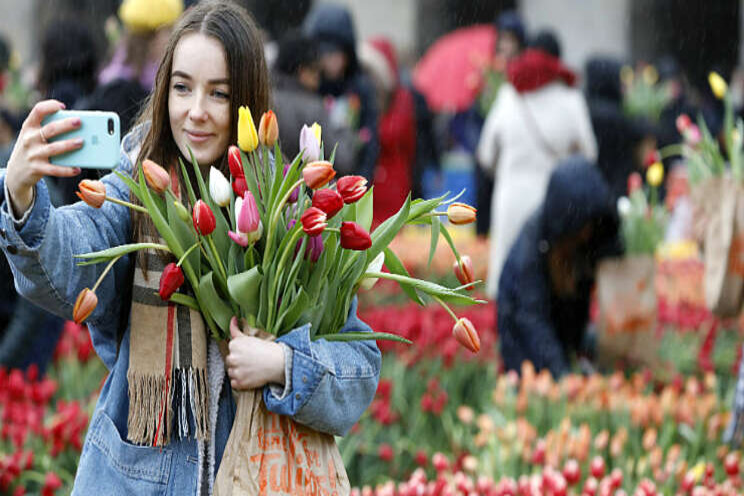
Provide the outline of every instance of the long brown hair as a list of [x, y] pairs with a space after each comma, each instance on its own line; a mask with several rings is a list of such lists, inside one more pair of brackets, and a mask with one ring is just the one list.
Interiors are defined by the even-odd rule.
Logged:
[[[157, 73], [155, 87], [139, 120], [138, 124], [151, 123], [143, 143], [136, 163], [148, 158], [168, 169], [175, 167], [182, 185], [184, 180], [178, 165], [179, 158], [190, 161], [190, 157], [182, 157], [172, 135], [168, 107], [168, 99], [174, 51], [181, 38], [187, 34], [200, 33], [214, 38], [220, 42], [225, 52], [230, 84], [231, 143], [237, 143], [237, 118], [239, 105], [248, 105], [254, 116], [260, 116], [268, 109], [270, 93], [269, 78], [259, 29], [255, 21], [245, 9], [227, 0], [201, 2], [185, 13], [173, 30]], [[133, 239], [140, 240], [146, 235], [157, 237], [157, 232], [149, 217], [133, 212]], [[213, 165], [228, 175], [226, 149], [222, 159]]]

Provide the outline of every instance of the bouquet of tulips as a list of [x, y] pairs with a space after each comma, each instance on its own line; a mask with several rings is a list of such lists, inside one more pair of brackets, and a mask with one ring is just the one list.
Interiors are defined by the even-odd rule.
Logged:
[[[142, 249], [155, 249], [172, 253], [175, 259], [162, 273], [159, 295], [162, 299], [200, 310], [215, 339], [227, 339], [232, 316], [244, 317], [249, 325], [278, 336], [300, 325], [311, 323], [311, 337], [332, 340], [383, 339], [404, 340], [392, 333], [339, 333], [345, 322], [353, 297], [360, 288], [370, 288], [379, 277], [396, 281], [410, 298], [423, 305], [427, 297], [446, 307], [455, 320], [453, 333], [473, 353], [479, 350], [479, 337], [469, 320], [457, 318], [447, 304], [472, 304], [480, 302], [464, 293], [476, 283], [466, 257], [460, 257], [441, 218], [446, 216], [453, 225], [474, 222], [476, 209], [444, 196], [427, 200], [407, 198], [397, 213], [369, 232], [372, 220], [373, 191], [362, 176], [347, 176], [334, 179], [333, 152], [326, 161], [319, 124], [302, 127], [299, 155], [285, 164], [278, 141], [278, 122], [272, 110], [264, 113], [257, 130], [248, 108], [241, 106], [238, 125], [238, 145], [227, 150], [231, 181], [213, 166], [206, 182], [194, 157], [189, 165], [180, 161], [183, 177], [188, 178], [188, 167], [192, 166], [197, 185], [185, 184], [191, 211], [172, 193], [169, 172], [148, 159], [139, 164], [138, 180], [116, 171], [143, 205], [125, 205], [149, 215], [164, 243], [133, 243], [79, 256], [80, 264], [113, 263], [124, 255]], [[458, 277], [463, 285], [454, 289], [412, 277], [388, 245], [400, 230], [407, 224], [431, 225], [431, 259], [441, 233], [458, 259]], [[99, 206], [108, 199], [102, 182], [82, 180], [78, 195], [91, 206]], [[94, 289], [82, 291], [75, 306], [74, 319], [80, 323], [94, 309]], [[191, 294], [176, 291], [188, 280]]]

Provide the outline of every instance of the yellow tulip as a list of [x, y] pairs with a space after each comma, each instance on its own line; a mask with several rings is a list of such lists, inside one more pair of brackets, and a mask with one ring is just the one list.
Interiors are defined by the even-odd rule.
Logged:
[[714, 71], [709, 73], [708, 80], [713, 93], [717, 99], [723, 99], [727, 91], [728, 86], [726, 82], [719, 74]]
[[315, 121], [311, 127], [311, 129], [315, 136], [319, 144], [322, 143], [321, 139], [322, 129], [320, 125], [316, 122]]
[[663, 166], [660, 162], [656, 162], [649, 167], [646, 174], [646, 179], [649, 185], [653, 187], [657, 187], [661, 185], [664, 177], [664, 171]]
[[238, 132], [238, 145], [242, 151], [249, 153], [256, 149], [259, 143], [257, 131], [250, 110], [247, 106], [241, 106], [239, 109]]
[[642, 76], [644, 81], [647, 85], [652, 86], [658, 81], [658, 73], [656, 69], [653, 65], [648, 65], [643, 68]]

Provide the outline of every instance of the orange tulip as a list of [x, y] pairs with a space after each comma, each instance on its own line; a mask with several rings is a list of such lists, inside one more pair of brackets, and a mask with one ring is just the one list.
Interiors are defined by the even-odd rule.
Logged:
[[477, 331], [470, 320], [466, 318], [460, 318], [453, 327], [453, 334], [456, 340], [463, 346], [470, 351], [476, 354], [480, 349], [480, 340]]
[[307, 186], [312, 189], [316, 189], [321, 187], [328, 183], [335, 175], [335, 171], [332, 164], [327, 161], [314, 161], [305, 166], [302, 171], [304, 181]]
[[142, 166], [147, 184], [158, 193], [162, 193], [170, 186], [170, 178], [168, 172], [163, 168], [151, 160], [147, 159], [143, 161]]
[[104, 203], [106, 196], [106, 187], [101, 181], [97, 180], [83, 179], [79, 184], [79, 190], [75, 193], [80, 199], [93, 208], [100, 208]]
[[[475, 279], [474, 279], [472, 262], [469, 256], [465, 255], [460, 258], [460, 264], [455, 260], [453, 267], [454, 272], [457, 278], [462, 285], [473, 283]], [[471, 291], [475, 289], [474, 284], [470, 284], [465, 289]]]
[[277, 123], [276, 115], [270, 110], [269, 110], [263, 114], [260, 120], [258, 132], [258, 138], [260, 143], [266, 146], [270, 147], [274, 146], [279, 134], [278, 121]]
[[73, 319], [77, 324], [81, 324], [86, 319], [87, 319], [97, 306], [98, 300], [96, 294], [88, 288], [84, 288], [79, 294], [76, 300], [73, 310]]
[[476, 219], [476, 215], [477, 209], [469, 205], [463, 203], [455, 202], [450, 205], [447, 210], [447, 215], [449, 220], [452, 224], [459, 225], [468, 224], [474, 222]]

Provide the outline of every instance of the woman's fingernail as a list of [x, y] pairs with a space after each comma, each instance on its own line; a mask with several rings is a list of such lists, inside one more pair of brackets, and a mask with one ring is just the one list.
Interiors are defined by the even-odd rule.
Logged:
[[75, 174], [79, 174], [78, 175], [82, 172], [81, 168], [75, 168]]
[[73, 122], [74, 123], [72, 124], [77, 126], [81, 124], [81, 119], [79, 118], [74, 118]]
[[75, 144], [78, 145], [82, 145], [84, 141], [82, 138], [76, 138], [75, 140]]

